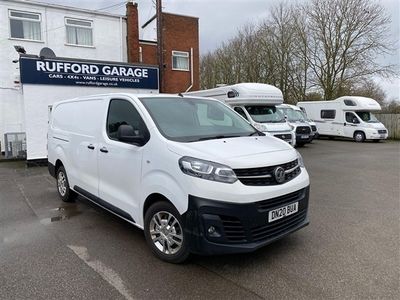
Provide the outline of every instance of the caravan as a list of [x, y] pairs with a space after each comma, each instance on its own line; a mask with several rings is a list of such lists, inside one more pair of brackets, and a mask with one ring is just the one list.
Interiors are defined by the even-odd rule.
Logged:
[[222, 101], [227, 104], [232, 108], [252, 125], [260, 131], [268, 133], [289, 143], [294, 146], [295, 144], [295, 137], [292, 126], [285, 120], [284, 115], [275, 107], [283, 102], [283, 96], [281, 91], [277, 88], [268, 84], [254, 83], [240, 83], [233, 85], [228, 85], [211, 89], [185, 93], [188, 95], [193, 96], [210, 97]]
[[335, 100], [329, 101], [320, 101], [298, 102], [298, 106], [313, 120], [317, 123], [319, 135], [336, 136], [351, 138], [358, 142], [362, 142], [365, 140], [370, 140], [379, 141], [388, 137], [388, 132], [384, 125], [372, 114], [372, 111], [378, 111], [382, 109], [376, 100], [370, 98], [354, 96], [344, 96]]

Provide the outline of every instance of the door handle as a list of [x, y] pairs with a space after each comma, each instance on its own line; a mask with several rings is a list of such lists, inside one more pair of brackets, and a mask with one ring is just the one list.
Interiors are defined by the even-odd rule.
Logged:
[[102, 147], [101, 149], [100, 147], [100, 152], [107, 153], [108, 153], [108, 151], [106, 147]]
[[93, 150], [95, 149], [94, 145], [90, 144], [87, 146], [88, 149]]

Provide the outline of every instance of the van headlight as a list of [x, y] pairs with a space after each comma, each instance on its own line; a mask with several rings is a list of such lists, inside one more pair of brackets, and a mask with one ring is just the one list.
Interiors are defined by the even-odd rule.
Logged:
[[305, 167], [304, 164], [303, 158], [302, 157], [299, 151], [296, 150], [298, 162], [300, 166], [301, 167]]
[[208, 180], [227, 183], [234, 183], [237, 179], [236, 175], [230, 167], [220, 164], [213, 162], [185, 156], [179, 160], [179, 165], [182, 172], [188, 175]]

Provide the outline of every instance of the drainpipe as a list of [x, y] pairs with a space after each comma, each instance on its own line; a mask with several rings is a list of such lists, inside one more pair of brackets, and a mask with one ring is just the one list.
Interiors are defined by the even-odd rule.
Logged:
[[119, 18], [120, 24], [119, 24], [120, 29], [119, 27], [120, 35], [120, 60], [121, 62], [125, 61], [123, 59], [124, 48], [123, 45], [124, 45], [123, 28], [123, 22], [122, 17]]
[[190, 65], [191, 77], [191, 82], [190, 86], [186, 89], [185, 93], [189, 91], [193, 86], [193, 79], [194, 81], [193, 76], [194, 76], [193, 73], [193, 48], [191, 48], [190, 51], [191, 67]]

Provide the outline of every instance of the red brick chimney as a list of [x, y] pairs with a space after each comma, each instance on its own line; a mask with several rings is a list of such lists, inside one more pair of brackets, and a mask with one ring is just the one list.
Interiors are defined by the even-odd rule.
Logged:
[[138, 4], [133, 1], [128, 1], [126, 5], [127, 23], [127, 46], [128, 58], [128, 62], [135, 63], [139, 62], [139, 39], [138, 16]]

